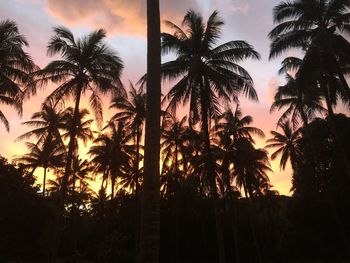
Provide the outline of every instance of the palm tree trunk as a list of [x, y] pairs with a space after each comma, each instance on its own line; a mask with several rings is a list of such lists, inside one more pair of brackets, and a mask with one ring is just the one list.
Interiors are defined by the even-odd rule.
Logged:
[[46, 177], [47, 169], [48, 168], [44, 167], [44, 171], [43, 184], [43, 197], [45, 197], [46, 182]]
[[37, 168], [37, 166], [36, 166], [34, 167], [33, 168], [31, 172], [30, 171], [30, 176], [33, 176], [34, 173]]
[[72, 126], [71, 124], [70, 131], [70, 137], [66, 162], [65, 171], [62, 181], [61, 195], [58, 208], [59, 212], [56, 219], [55, 224], [53, 236], [53, 249], [51, 257], [51, 262], [56, 262], [57, 253], [60, 243], [63, 221], [63, 215], [65, 210], [64, 206], [65, 204], [68, 186], [68, 182], [69, 176], [71, 172], [73, 155], [75, 143], [75, 139], [77, 130], [76, 129], [76, 125], [79, 115], [79, 107], [81, 95], [81, 91], [82, 87], [80, 85], [77, 89], [75, 100], [75, 105]]
[[70, 138], [69, 142], [67, 158], [66, 162], [65, 171], [63, 178], [62, 185], [62, 191], [63, 197], [64, 199], [67, 191], [67, 189], [69, 176], [71, 172], [73, 156], [74, 150], [76, 133], [77, 133], [76, 125], [78, 121], [79, 115], [79, 108], [81, 96], [81, 87], [78, 87], [76, 94], [75, 101], [75, 106], [74, 111], [73, 120], [72, 124], [70, 128]]
[[159, 168], [160, 156], [160, 132], [161, 90], [161, 66], [160, 33], [160, 21], [159, 0], [147, 0], [147, 36], [148, 40], [147, 53], [147, 74], [146, 113], [145, 143], [144, 173], [141, 223], [140, 246], [138, 258], [138, 262], [143, 263], [159, 263], [160, 226], [160, 184], [159, 180], [160, 174]]
[[206, 164], [207, 171], [212, 199], [214, 208], [214, 212], [216, 227], [217, 243], [218, 249], [219, 263], [226, 263], [225, 246], [223, 232], [219, 204], [218, 195], [217, 191], [215, 174], [213, 157], [211, 152], [210, 143], [208, 120], [208, 107], [206, 107], [206, 100], [203, 93], [205, 93], [204, 89], [204, 85], [202, 84], [201, 104], [202, 110], [201, 108], [202, 120], [202, 126], [203, 138], [205, 146]]
[[73, 168], [72, 177], [73, 184], [72, 187], [72, 207], [71, 211], [72, 229], [72, 252], [75, 253], [77, 252], [77, 247], [78, 233], [77, 229], [78, 213], [78, 209], [76, 199], [75, 189], [76, 187], [76, 173], [75, 168]]
[[231, 188], [230, 179], [229, 162], [225, 155], [223, 161], [222, 166], [223, 173], [222, 171], [223, 178], [223, 181], [226, 186], [225, 192], [226, 196], [231, 196]]
[[179, 178], [178, 159], [178, 143], [176, 139], [175, 140], [175, 178], [174, 183], [175, 189], [174, 187], [175, 203], [175, 260], [177, 263], [181, 262], [180, 253], [180, 237], [179, 233], [180, 229], [179, 219], [179, 205], [180, 207], [179, 198]]
[[140, 147], [140, 127], [136, 127], [136, 148], [135, 169], [135, 208], [136, 214], [135, 219], [136, 217], [135, 224], [135, 251], [138, 251], [139, 247], [140, 231], [140, 199], [139, 190], [140, 192], [139, 185], [139, 167]]
[[136, 198], [138, 202], [139, 194], [139, 166], [140, 148], [140, 127], [137, 127], [136, 136], [136, 158], [135, 163], [136, 161], [135, 168], [135, 188]]
[[100, 190], [103, 190], [101, 189], [105, 190], [106, 189], [104, 185], [105, 183], [106, 171], [107, 170], [103, 171], [103, 173], [101, 185]]

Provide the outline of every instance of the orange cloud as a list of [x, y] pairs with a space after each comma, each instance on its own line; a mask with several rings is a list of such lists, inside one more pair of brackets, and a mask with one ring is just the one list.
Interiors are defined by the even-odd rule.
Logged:
[[[113, 33], [125, 35], [145, 35], [146, 29], [146, 1], [132, 0], [102, 0], [98, 1], [94, 0], [77, 0], [73, 1], [69, 0], [48, 0], [47, 2], [46, 11], [52, 16], [60, 20], [69, 26], [80, 26], [82, 25], [94, 28], [102, 27]], [[162, 19], [178, 21], [182, 18], [188, 8], [198, 9], [198, 7], [195, 0], [182, 0], [178, 1], [170, 0], [163, 0], [161, 3], [161, 9]]]

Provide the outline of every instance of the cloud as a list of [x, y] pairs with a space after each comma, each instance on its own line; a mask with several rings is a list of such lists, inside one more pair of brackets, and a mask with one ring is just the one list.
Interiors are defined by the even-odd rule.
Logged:
[[[52, 16], [69, 26], [86, 26], [93, 28], [104, 27], [111, 33], [126, 35], [139, 35], [144, 36], [146, 32], [146, 1], [134, 0], [102, 0], [98, 1], [94, 0], [59, 0], [47, 0], [46, 11]], [[177, 22], [183, 17], [187, 9], [192, 8], [197, 10], [200, 9], [195, 0], [180, 0], [176, 1], [172, 0], [163, 0], [161, 3], [161, 9], [162, 19], [171, 20]]]
[[225, 9], [223, 9], [227, 12], [234, 13], [241, 13], [245, 14], [249, 11], [250, 7], [250, 4], [245, 0], [246, 1], [238, 0], [234, 1], [230, 0], [215, 0], [213, 4], [217, 5], [221, 7], [225, 7]]

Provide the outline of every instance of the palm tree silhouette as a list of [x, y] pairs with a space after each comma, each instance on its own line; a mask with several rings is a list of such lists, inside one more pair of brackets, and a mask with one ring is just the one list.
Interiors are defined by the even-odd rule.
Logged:
[[239, 188], [244, 190], [245, 196], [251, 200], [252, 204], [249, 215], [250, 226], [259, 262], [264, 262], [263, 254], [255, 226], [256, 217], [258, 213], [255, 202], [255, 197], [262, 194], [269, 185], [269, 179], [266, 173], [271, 171], [267, 151], [260, 149], [255, 149], [252, 143], [246, 138], [240, 138], [234, 142], [234, 147], [235, 151], [233, 157], [234, 167], [233, 174], [236, 184]]
[[289, 159], [294, 172], [296, 169], [296, 165], [300, 160], [301, 154], [298, 143], [301, 137], [300, 130], [294, 131], [290, 122], [286, 121], [279, 126], [282, 130], [283, 134], [276, 131], [270, 131], [274, 138], [271, 138], [266, 141], [267, 145], [266, 144], [265, 149], [276, 148], [278, 149], [271, 155], [271, 159], [274, 160], [276, 159], [278, 155], [281, 155], [280, 168], [284, 170]]
[[159, 184], [160, 140], [161, 90], [161, 80], [160, 71], [161, 59], [160, 36], [160, 19], [159, 0], [147, 0], [147, 67], [146, 112], [145, 138], [144, 171], [141, 208], [140, 243], [137, 262], [142, 262], [159, 263], [160, 222], [160, 201]]
[[350, 90], [344, 76], [346, 69], [342, 67], [349, 59], [348, 52], [349, 42], [340, 34], [349, 32], [347, 25], [349, 22], [349, 11], [350, 3], [343, 1], [335, 1], [327, 0], [323, 1], [313, 0], [295, 0], [290, 2], [283, 2], [274, 8], [274, 19], [277, 26], [270, 32], [269, 36], [272, 41], [270, 54], [270, 58], [276, 57], [283, 52], [291, 48], [301, 48], [305, 53], [302, 63], [300, 63], [299, 73], [300, 82], [311, 80], [317, 81], [326, 102], [329, 118], [328, 118], [335, 141], [342, 156], [348, 174], [350, 177], [350, 162], [346, 151], [341, 143], [341, 139], [336, 124], [333, 107], [336, 102], [335, 98], [338, 94], [347, 104], [350, 100]]
[[[89, 102], [95, 116], [96, 123], [102, 123], [102, 103], [99, 94], [105, 94], [109, 92], [115, 95], [124, 93], [120, 79], [121, 71], [123, 67], [122, 62], [115, 52], [108, 47], [103, 41], [106, 36], [106, 31], [102, 29], [97, 30], [79, 39], [75, 39], [72, 33], [69, 29], [62, 27], [55, 27], [53, 36], [48, 45], [48, 55], [61, 55], [62, 59], [52, 61], [43, 69], [38, 71], [35, 75], [39, 84], [45, 85], [49, 80], [60, 85], [49, 95], [48, 99], [55, 101], [65, 100], [70, 97], [74, 98], [74, 103], [73, 120], [70, 128], [67, 161], [63, 178], [63, 184], [62, 193], [66, 192], [66, 184], [71, 173], [74, 147], [75, 138], [78, 132], [76, 126], [79, 119], [79, 112], [81, 96], [89, 92], [90, 94]], [[36, 89], [32, 89], [32, 93], [36, 93]]]
[[93, 131], [92, 133], [91, 126], [93, 122], [93, 119], [89, 119], [88, 117], [91, 113], [86, 109], [80, 109], [76, 120], [73, 119], [73, 108], [69, 107], [64, 112], [65, 116], [65, 128], [61, 136], [64, 140], [66, 140], [70, 138], [70, 126], [71, 128], [73, 122], [75, 122], [76, 130], [76, 135], [73, 142], [74, 147], [73, 148], [73, 157], [78, 155], [78, 142], [81, 141], [86, 146], [88, 142], [93, 140], [94, 138]]
[[65, 161], [66, 153], [64, 146], [58, 142], [54, 140], [46, 140], [41, 147], [37, 144], [27, 142], [27, 147], [29, 148], [30, 152], [16, 159], [17, 162], [23, 163], [25, 167], [32, 169], [31, 174], [33, 174], [38, 167], [42, 167], [44, 169], [43, 180], [43, 191], [42, 193], [45, 197], [46, 188], [46, 184], [47, 170], [51, 168], [56, 169], [63, 166]]
[[34, 127], [34, 129], [23, 134], [18, 137], [17, 140], [31, 139], [29, 138], [34, 137], [38, 140], [38, 144], [44, 143], [46, 141], [55, 140], [63, 146], [63, 141], [61, 136], [60, 131], [63, 131], [67, 129], [67, 124], [66, 124], [68, 116], [68, 111], [59, 110], [50, 103], [43, 103], [41, 111], [37, 112], [33, 114], [30, 121], [23, 122], [23, 124]]
[[241, 138], [245, 138], [252, 143], [254, 143], [253, 135], [261, 138], [265, 137], [264, 133], [261, 129], [251, 126], [253, 119], [250, 115], [243, 116], [242, 110], [240, 108], [238, 103], [234, 111], [229, 108], [226, 109], [225, 112], [220, 115], [218, 123], [213, 127], [214, 136], [212, 140], [218, 147], [217, 149], [219, 152], [221, 163], [222, 176], [221, 181], [222, 185], [221, 189], [225, 189], [225, 191], [220, 191], [224, 194], [232, 194], [231, 177], [231, 172], [229, 168], [233, 160], [232, 157], [235, 151], [234, 147], [237, 140]]
[[129, 164], [132, 154], [132, 146], [126, 143], [131, 139], [126, 132], [123, 122], [118, 122], [117, 125], [112, 122], [110, 122], [107, 127], [110, 129], [110, 133], [101, 134], [94, 140], [94, 144], [90, 149], [89, 153], [92, 157], [92, 162], [96, 164], [95, 171], [99, 172], [103, 171], [104, 179], [110, 178], [111, 182], [111, 199], [114, 199], [115, 183], [118, 177], [123, 177], [123, 173], [125, 173], [126, 168]]
[[244, 138], [239, 138], [234, 144], [236, 151], [234, 158], [234, 174], [236, 183], [238, 187], [243, 188], [246, 197], [253, 197], [262, 193], [266, 186], [268, 185], [269, 179], [267, 175], [267, 172], [271, 171], [268, 155], [266, 150], [262, 149], [255, 149], [252, 143], [248, 139]]
[[162, 125], [161, 133], [162, 141], [161, 145], [163, 158], [164, 156], [163, 164], [167, 164], [170, 163], [173, 168], [174, 182], [178, 181], [180, 176], [179, 171], [180, 162], [179, 157], [181, 153], [181, 149], [183, 148], [184, 139], [183, 134], [184, 135], [188, 127], [186, 126], [187, 116], [185, 116], [180, 120], [177, 119], [176, 116], [169, 114], [165, 114], [165, 117], [163, 118]]
[[190, 103], [189, 123], [193, 124], [201, 120], [203, 136], [203, 140], [205, 143], [206, 164], [210, 183], [211, 193], [214, 203], [215, 217], [217, 228], [219, 256], [219, 263], [225, 262], [224, 242], [223, 238], [217, 201], [218, 198], [216, 186], [216, 180], [214, 170], [214, 162], [210, 148], [209, 127], [210, 118], [218, 116], [220, 111], [219, 100], [232, 101], [238, 101], [238, 95], [242, 93], [252, 99], [257, 100], [257, 95], [253, 87], [253, 82], [248, 72], [236, 63], [248, 58], [252, 58], [259, 59], [259, 54], [247, 43], [243, 41], [231, 41], [218, 46], [214, 46], [220, 37], [221, 29], [224, 23], [218, 15], [218, 11], [213, 12], [205, 24], [201, 15], [191, 10], [185, 15], [182, 24], [184, 29], [167, 20], [166, 24], [175, 32], [172, 34], [162, 33], [162, 50], [164, 54], [171, 52], [176, 54], [176, 60], [170, 61], [162, 64], [162, 75], [163, 79], [180, 79], [170, 90], [166, 97], [169, 101], [168, 108], [174, 110], [181, 103]]
[[138, 199], [139, 193], [139, 181], [140, 175], [139, 175], [141, 156], [142, 156], [140, 151], [142, 146], [141, 145], [142, 135], [144, 122], [146, 117], [146, 95], [141, 87], [137, 90], [130, 81], [129, 99], [123, 96], [117, 97], [113, 99], [110, 108], [115, 108], [119, 111], [110, 120], [117, 121], [121, 121], [125, 123], [127, 129], [131, 130], [133, 135], [136, 148], [136, 152], [134, 168], [134, 176], [135, 190]]
[[[37, 67], [28, 53], [24, 52], [23, 48], [28, 47], [28, 43], [25, 37], [19, 33], [16, 23], [10, 20], [0, 21], [0, 98], [0, 104], [8, 105], [14, 108], [20, 116], [22, 113], [22, 101], [24, 94], [24, 90], [28, 85], [32, 85], [31, 77], [31, 73], [37, 69]], [[0, 109], [0, 120], [4, 125], [7, 131], [9, 131], [9, 123], [3, 112]]]
[[220, 137], [222, 141], [224, 136], [229, 136], [225, 139], [231, 142], [236, 140], [240, 138], [246, 138], [253, 143], [254, 143], [253, 135], [261, 138], [265, 136], [263, 131], [258, 128], [250, 126], [253, 121], [253, 117], [249, 115], [244, 116], [240, 107], [238, 103], [234, 111], [228, 108], [218, 118], [219, 122], [214, 126], [215, 135]]
[[[73, 174], [72, 178], [73, 182], [73, 187], [72, 189], [73, 193], [76, 191], [80, 192], [85, 189], [89, 186], [88, 181], [90, 181], [94, 178], [91, 175], [92, 171], [92, 167], [90, 162], [86, 159], [83, 160], [83, 159], [79, 157], [79, 155], [74, 157], [73, 164]], [[78, 179], [79, 183], [78, 190], [76, 184], [76, 183]]]
[[282, 86], [279, 86], [274, 96], [274, 101], [271, 106], [270, 112], [272, 112], [286, 108], [286, 109], [283, 113], [279, 119], [277, 124], [279, 125], [286, 121], [286, 120], [290, 119], [293, 127], [297, 127], [299, 123], [299, 120], [302, 120], [304, 127], [307, 127], [310, 119], [314, 118], [316, 114], [324, 114], [326, 111], [322, 105], [322, 100], [321, 93], [319, 88], [315, 82], [311, 83], [306, 87], [306, 83], [300, 83], [297, 78], [290, 75], [291, 74], [286, 74], [286, 84]]

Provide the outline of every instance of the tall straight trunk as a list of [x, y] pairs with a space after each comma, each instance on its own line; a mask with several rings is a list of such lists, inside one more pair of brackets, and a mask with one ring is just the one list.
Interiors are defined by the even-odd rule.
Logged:
[[75, 169], [74, 161], [77, 161], [76, 156], [74, 156], [72, 176], [72, 181], [73, 185], [72, 186], [72, 206], [71, 210], [72, 230], [72, 234], [71, 238], [72, 246], [72, 252], [75, 253], [77, 252], [77, 247], [78, 241], [77, 243], [78, 237], [78, 232], [77, 228], [78, 222], [78, 210], [76, 196], [75, 192], [76, 186], [76, 173], [77, 171]]
[[210, 145], [209, 128], [208, 121], [209, 123], [208, 112], [206, 105], [206, 100], [203, 93], [205, 93], [203, 84], [202, 87], [201, 104], [202, 108], [201, 111], [203, 139], [204, 140], [206, 161], [206, 167], [209, 181], [211, 196], [214, 208], [214, 212], [216, 228], [217, 244], [219, 260], [219, 263], [226, 263], [225, 246], [221, 218], [220, 214], [219, 199], [217, 191], [215, 174], [214, 165], [214, 161], [212, 155]]
[[226, 155], [226, 153], [223, 159], [222, 166], [222, 170], [223, 182], [226, 188], [223, 193], [230, 198], [230, 196], [232, 192], [230, 181], [229, 161]]
[[106, 174], [106, 169], [104, 172], [103, 170], [103, 174], [100, 190], [104, 189], [103, 190], [107, 189], [106, 188], [105, 184], [104, 186], [105, 182]]
[[111, 201], [114, 197], [115, 187], [115, 179], [116, 181], [115, 171], [111, 171]]
[[137, 127], [136, 130], [135, 134], [136, 144], [136, 149], [135, 168], [135, 209], [136, 213], [135, 220], [135, 251], [138, 251], [139, 247], [140, 231], [140, 197], [139, 193], [140, 189], [139, 184], [139, 167], [140, 147], [140, 141], [141, 127]]
[[180, 201], [179, 198], [179, 178], [178, 157], [178, 142], [176, 138], [175, 140], [175, 175], [174, 186], [175, 206], [175, 260], [177, 263], [181, 262], [180, 249], [180, 237], [179, 233], [180, 229], [179, 216]]
[[64, 199], [67, 191], [69, 175], [70, 175], [72, 167], [73, 153], [74, 153], [75, 139], [77, 133], [77, 129], [76, 126], [78, 121], [79, 115], [79, 108], [81, 96], [81, 92], [82, 86], [77, 89], [75, 100], [75, 104], [73, 117], [73, 121], [70, 128], [70, 138], [69, 142], [67, 158], [66, 162], [65, 171], [63, 178], [62, 185], [62, 191], [63, 197]]
[[147, 36], [148, 40], [147, 53], [147, 73], [146, 112], [145, 141], [144, 173], [141, 223], [140, 246], [138, 258], [138, 262], [143, 263], [159, 263], [160, 229], [160, 163], [160, 127], [161, 95], [161, 64], [160, 21], [159, 0], [147, 0]]
[[138, 202], [139, 194], [139, 166], [140, 148], [140, 127], [137, 127], [136, 136], [136, 152], [135, 169], [135, 188], [136, 198]]
[[73, 117], [73, 121], [70, 128], [70, 137], [66, 162], [65, 171], [63, 177], [62, 183], [61, 194], [58, 207], [59, 211], [56, 218], [53, 234], [53, 247], [52, 252], [50, 258], [50, 262], [56, 262], [57, 253], [60, 243], [61, 236], [64, 217], [63, 217], [65, 209], [64, 205], [65, 205], [66, 198], [68, 187], [68, 182], [71, 171], [75, 142], [75, 138], [77, 133], [76, 124], [78, 120], [79, 116], [79, 107], [80, 103], [82, 86], [78, 86], [76, 93], [74, 112]]
[[44, 171], [43, 184], [43, 197], [45, 197], [46, 183], [46, 179], [47, 169], [48, 168], [44, 167]]

